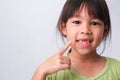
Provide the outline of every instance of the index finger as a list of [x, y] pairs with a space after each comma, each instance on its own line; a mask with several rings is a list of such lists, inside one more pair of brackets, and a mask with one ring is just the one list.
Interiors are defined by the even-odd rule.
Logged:
[[63, 55], [66, 50], [67, 50], [71, 43], [71, 41], [70, 41], [64, 45], [58, 52], [58, 54]]

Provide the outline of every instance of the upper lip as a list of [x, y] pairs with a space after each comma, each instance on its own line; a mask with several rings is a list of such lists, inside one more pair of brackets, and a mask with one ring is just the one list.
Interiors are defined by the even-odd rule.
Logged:
[[80, 38], [75, 41], [81, 41], [79, 40], [86, 41], [92, 42], [94, 40], [91, 38]]

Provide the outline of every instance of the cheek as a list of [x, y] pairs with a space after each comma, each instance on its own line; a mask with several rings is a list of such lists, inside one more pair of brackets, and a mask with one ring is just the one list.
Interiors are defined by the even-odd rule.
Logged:
[[96, 33], [94, 35], [97, 41], [100, 42], [102, 41], [104, 36], [103, 31], [96, 31]]
[[69, 34], [68, 36], [67, 34], [67, 39], [72, 41], [73, 42], [75, 38], [74, 34], [70, 33]]
[[75, 42], [76, 38], [76, 32], [74, 30], [70, 30], [68, 31], [67, 32], [67, 40], [72, 40], [70, 41]]

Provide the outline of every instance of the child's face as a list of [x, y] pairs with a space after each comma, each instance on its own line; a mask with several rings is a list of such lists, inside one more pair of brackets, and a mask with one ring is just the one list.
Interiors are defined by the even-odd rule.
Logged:
[[83, 8], [79, 13], [78, 15], [74, 15], [73, 17], [69, 18], [66, 24], [64, 25], [66, 26], [62, 26], [62, 30], [63, 34], [67, 36], [67, 39], [72, 41], [71, 48], [72, 46], [72, 51], [75, 52], [81, 53], [84, 54], [91, 53], [95, 52], [96, 54], [96, 49], [101, 42], [104, 37], [104, 23], [100, 20], [93, 17], [90, 17], [88, 14], [87, 8], [83, 7]]

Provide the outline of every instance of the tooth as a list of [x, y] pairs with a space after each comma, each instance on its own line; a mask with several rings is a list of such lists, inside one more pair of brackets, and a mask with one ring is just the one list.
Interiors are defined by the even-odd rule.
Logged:
[[89, 40], [86, 42], [89, 43]]
[[80, 43], [82, 43], [82, 40], [80, 40]]

